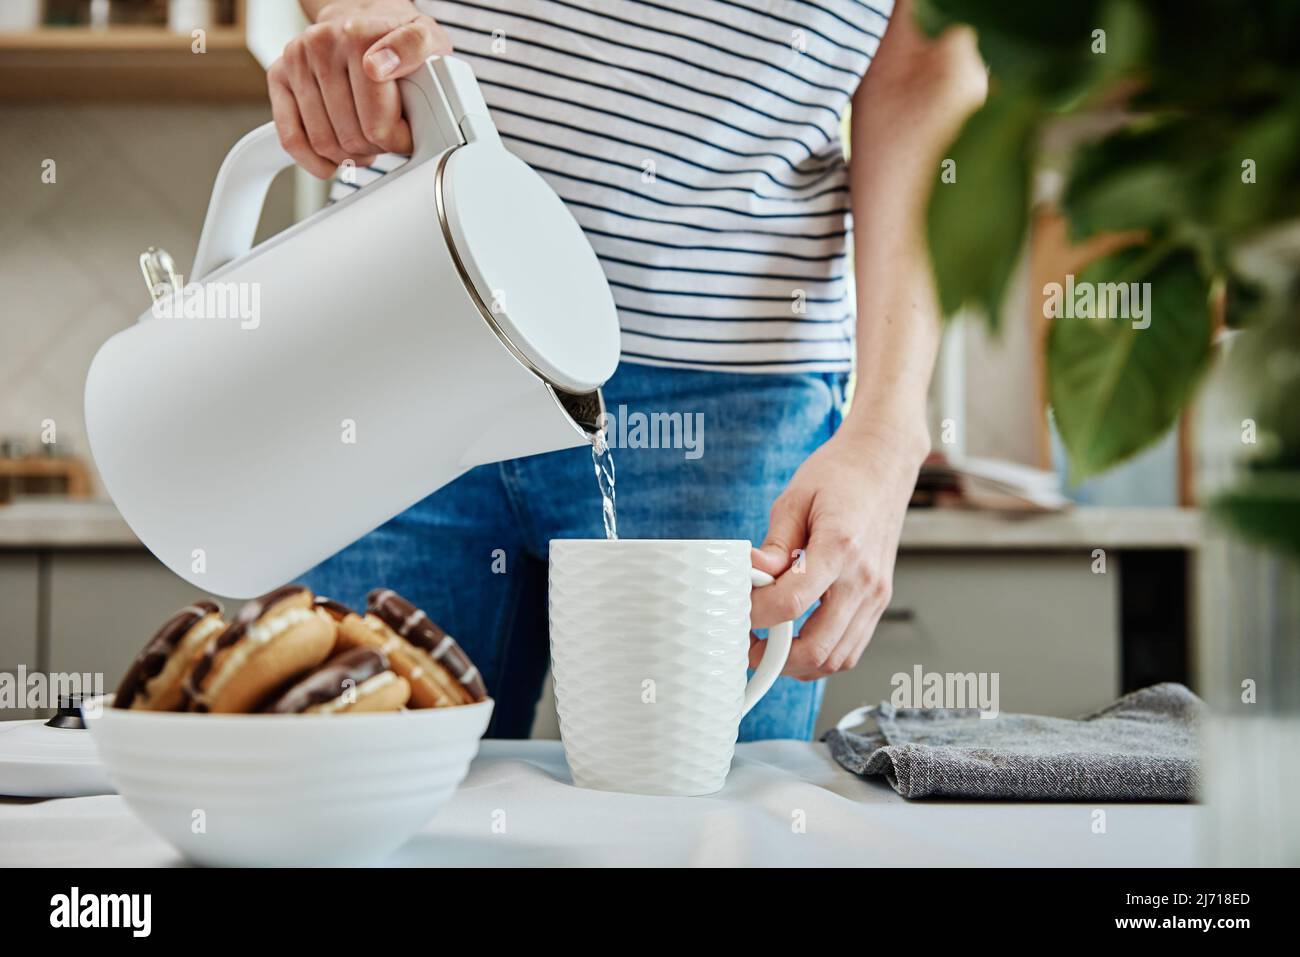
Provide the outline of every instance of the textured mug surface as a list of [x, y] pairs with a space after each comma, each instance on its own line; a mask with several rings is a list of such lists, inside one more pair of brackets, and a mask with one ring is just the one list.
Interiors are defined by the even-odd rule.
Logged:
[[751, 547], [747, 541], [557, 540], [550, 543], [549, 604], [552, 665], [561, 735], [575, 785], [592, 788], [651, 794], [694, 795], [713, 793], [722, 788], [733, 756], [745, 694], [750, 629]]

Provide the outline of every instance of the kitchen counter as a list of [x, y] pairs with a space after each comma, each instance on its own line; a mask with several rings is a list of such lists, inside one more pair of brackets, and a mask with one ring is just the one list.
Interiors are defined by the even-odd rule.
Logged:
[[[892, 675], [922, 663], [930, 670], [965, 672], [974, 669], [1000, 672], [1006, 710], [1067, 716], [1088, 712], [1116, 698], [1126, 667], [1133, 682], [1189, 681], [1193, 626], [1188, 593], [1203, 521], [1193, 510], [1082, 508], [1051, 514], [998, 513], [941, 509], [913, 510], [905, 520], [891, 606], [861, 667], [830, 679], [818, 730], [858, 705], [890, 696]], [[145, 550], [109, 502], [24, 501], [0, 508], [0, 672], [19, 666], [118, 674], [167, 615], [194, 600], [195, 588], [169, 571]], [[1160, 595], [1167, 613], [1157, 622], [1125, 604], [1124, 596]], [[552, 709], [543, 707], [533, 737], [555, 737], [558, 731]], [[1107, 553], [1099, 574], [1097, 548]]]
[[[1202, 535], [1202, 519], [1196, 510], [1171, 508], [1116, 508], [1084, 507], [1058, 513], [1032, 514], [940, 509], [915, 509], [908, 513], [900, 545], [905, 549], [926, 550], [1006, 549], [1016, 550], [1196, 548]], [[26, 500], [0, 508], [0, 549], [83, 548], [139, 548], [141, 544], [110, 502], [36, 502]]]
[[[880, 780], [865, 781], [836, 766], [823, 745], [786, 740], [740, 744], [727, 786], [717, 795], [695, 798], [646, 797], [573, 788], [559, 741], [486, 741], [457, 794], [419, 834], [388, 861], [389, 865], [483, 866], [652, 865], [891, 867], [925, 865], [1063, 866], [1189, 866], [1197, 863], [1195, 849], [1204, 808], [1178, 804], [1022, 803], [942, 801], [907, 802]], [[178, 854], [135, 819], [116, 795], [43, 801], [0, 800], [0, 866], [168, 866], [181, 862]], [[1096, 810], [1105, 811], [1105, 833], [1095, 833]]]
[[67, 548], [142, 548], [141, 543], [111, 503], [106, 501], [76, 501], [58, 500], [47, 502], [26, 499], [0, 507], [0, 548], [16, 549]]

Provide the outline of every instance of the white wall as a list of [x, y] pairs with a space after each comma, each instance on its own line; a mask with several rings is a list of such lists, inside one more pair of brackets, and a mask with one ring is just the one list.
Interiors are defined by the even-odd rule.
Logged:
[[[150, 304], [138, 263], [139, 253], [152, 244], [169, 250], [184, 273], [191, 264], [211, 186], [222, 157], [243, 132], [269, 119], [269, 111], [256, 106], [154, 105], [62, 105], [0, 106], [0, 138], [5, 154], [5, 174], [0, 177], [0, 437], [18, 437], [35, 449], [44, 419], [55, 419], [60, 447], [88, 460], [82, 412], [82, 386], [91, 359], [103, 340], [133, 322]], [[275, 186], [263, 227], [278, 229], [289, 222], [292, 198], [287, 177]], [[43, 162], [54, 160], [55, 182], [42, 183]]]

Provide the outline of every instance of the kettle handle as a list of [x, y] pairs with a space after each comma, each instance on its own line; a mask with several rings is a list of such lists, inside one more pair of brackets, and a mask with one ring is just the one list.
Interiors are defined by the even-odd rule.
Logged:
[[[274, 123], [268, 123], [249, 132], [234, 145], [222, 163], [213, 188], [190, 279], [196, 282], [250, 250], [266, 195], [274, 176], [295, 162], [281, 145]], [[421, 164], [467, 142], [499, 140], [469, 63], [455, 57], [433, 56], [416, 72], [397, 81], [405, 114], [411, 129], [414, 148], [409, 165]]]

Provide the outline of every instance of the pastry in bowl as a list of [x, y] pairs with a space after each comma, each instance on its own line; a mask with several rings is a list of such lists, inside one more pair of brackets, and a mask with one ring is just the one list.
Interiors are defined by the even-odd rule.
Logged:
[[[459, 707], [348, 714], [276, 714], [168, 713], [89, 706], [86, 721], [108, 778], [133, 812], [149, 827], [195, 863], [220, 866], [329, 866], [377, 863], [415, 834], [451, 797], [469, 769], [491, 715], [492, 701]], [[194, 829], [195, 809], [203, 809], [205, 829]]]
[[340, 627], [346, 624], [350, 627], [361, 621], [360, 616], [350, 608], [342, 603], [330, 598], [317, 595], [313, 602], [313, 607], [318, 611], [328, 616]]
[[447, 707], [474, 703], [487, 699], [487, 691], [480, 673], [454, 639], [420, 609], [391, 589], [374, 589], [368, 595], [366, 616], [360, 619], [345, 619], [339, 623], [339, 643], [351, 647], [370, 647], [385, 652], [394, 670], [408, 681], [411, 687], [411, 708]]
[[[465, 655], [448, 639], [408, 662], [403, 673], [380, 646], [390, 635], [345, 606], [316, 596], [302, 585], [289, 585], [247, 603], [227, 626], [214, 602], [199, 602], [169, 618], [137, 658], [118, 692], [120, 707], [102, 708], [97, 698], [82, 711], [109, 780], [140, 819], [194, 862], [218, 865], [314, 866], [370, 863], [380, 859], [407, 840], [445, 803], [465, 776], [490, 719], [494, 702], [472, 692], [483, 684]], [[461, 707], [407, 706], [418, 681], [425, 701], [434, 700], [426, 672], [439, 661], [441, 682], [456, 680], [470, 691], [438, 698]], [[428, 644], [435, 634], [411, 608], [398, 627]], [[174, 692], [176, 673], [186, 672], [183, 695]], [[205, 829], [193, 828], [195, 809], [204, 811]], [[403, 608], [385, 600], [388, 620]], [[343, 632], [363, 635], [364, 641], [345, 641]]]
[[234, 620], [221, 632], [209, 639], [201, 656], [188, 675], [184, 687], [189, 710], [201, 712], [236, 713], [253, 711], [281, 686], [323, 663], [335, 646], [336, 628], [332, 618], [313, 607], [314, 594], [303, 585], [288, 585], [246, 603]]
[[114, 699], [116, 707], [160, 711], [180, 710], [184, 701], [183, 684], [203, 652], [208, 640], [226, 628], [220, 605], [212, 600], [201, 600], [176, 612], [161, 626], [136, 657], [118, 687]]
[[336, 655], [293, 685], [262, 710], [269, 714], [327, 714], [393, 711], [403, 708], [410, 696], [410, 684], [391, 670], [387, 657], [380, 651], [369, 648], [355, 648]]

